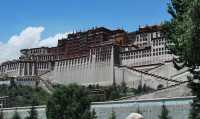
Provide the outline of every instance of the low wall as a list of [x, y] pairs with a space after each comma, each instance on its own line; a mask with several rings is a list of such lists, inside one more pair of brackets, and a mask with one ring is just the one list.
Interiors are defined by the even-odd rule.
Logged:
[[[3, 108], [2, 110], [4, 119], [11, 119], [15, 113], [17, 111], [21, 118], [21, 119], [25, 119], [29, 114], [29, 112], [31, 108], [31, 106], [26, 106], [28, 107], [21, 107], [7, 108]], [[47, 119], [46, 114], [46, 106], [36, 106], [36, 109], [38, 113], [38, 119]]]
[[113, 111], [114, 111], [116, 115], [116, 119], [126, 119], [126, 118], [130, 113], [137, 112], [137, 110], [141, 110], [140, 111], [144, 117], [144, 119], [159, 119], [158, 116], [160, 115], [162, 108], [162, 106], [164, 103], [169, 111], [169, 114], [172, 119], [188, 119], [188, 116], [191, 108], [190, 105], [192, 103], [192, 99], [195, 97], [183, 97], [181, 98], [166, 98], [147, 100], [132, 100], [120, 101], [100, 102], [92, 103], [92, 104], [91, 108], [95, 110], [98, 118], [96, 119], [108, 119], [112, 112]]

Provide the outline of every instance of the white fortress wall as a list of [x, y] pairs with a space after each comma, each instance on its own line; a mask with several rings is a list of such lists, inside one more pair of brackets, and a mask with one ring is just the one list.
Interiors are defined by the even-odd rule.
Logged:
[[172, 62], [164, 62], [164, 65], [161, 66], [157, 68], [153, 69], [147, 72], [155, 74], [169, 78], [173, 75], [177, 73], [178, 71], [179, 70], [175, 69]]
[[171, 79], [178, 81], [188, 81], [188, 76], [191, 76], [191, 73], [187, 70], [176, 74], [172, 76], [171, 75]]
[[2, 74], [6, 74], [11, 77], [28, 76], [33, 76], [40, 75], [46, 72], [51, 70], [51, 63], [47, 61], [48, 62], [41, 62], [37, 61], [39, 62], [29, 61], [14, 61], [12, 62], [11, 60], [11, 62], [4, 64], [0, 66], [0, 71]]
[[7, 74], [7, 75], [12, 77], [17, 76], [19, 75], [20, 65], [20, 63], [16, 62], [15, 63], [11, 63], [4, 65], [0, 66], [1, 75], [2, 74]]
[[[30, 62], [30, 61], [11, 62], [1, 66], [0, 69], [2, 73], [5, 73], [12, 77], [25, 76], [30, 76], [41, 75], [45, 79], [50, 79], [56, 82], [67, 84], [72, 83], [77, 83], [86, 85], [89, 84], [95, 84], [108, 85], [112, 84], [114, 78], [119, 85], [124, 79], [128, 86], [134, 88], [138, 87], [139, 83], [145, 84], [151, 87], [156, 89], [159, 84], [166, 86], [171, 85], [175, 83], [165, 81], [139, 72], [128, 69], [129, 68], [114, 67], [114, 46], [108, 46], [106, 47], [102, 47], [91, 49], [91, 52], [89, 56], [82, 57], [71, 59], [59, 60], [51, 62], [52, 61], [41, 61], [33, 62], [35, 61]], [[144, 57], [138, 58], [134, 58], [130, 55], [129, 63], [126, 57], [121, 59], [122, 66], [126, 65], [129, 67], [136, 65], [135, 69], [143, 71], [147, 71], [147, 73], [154, 74], [171, 79], [182, 81], [186, 81], [189, 74], [189, 72], [187, 72], [187, 68], [180, 70], [175, 69], [172, 62], [165, 62], [170, 55], [165, 54], [163, 57], [159, 56]], [[156, 64], [161, 66], [150, 66], [155, 59], [158, 59], [155, 61], [160, 63]], [[160, 57], [165, 59], [160, 60], [160, 59], [154, 57]], [[142, 65], [138, 68], [137, 65]], [[113, 73], [113, 68], [115, 70]], [[115, 74], [115, 77], [112, 76]], [[126, 62], [126, 64], [122, 63]]]
[[163, 79], [149, 75], [136, 71], [129, 69], [125, 67], [120, 67], [122, 68], [116, 67], [115, 68], [116, 81], [119, 85], [123, 80], [127, 83], [127, 86], [135, 88], [138, 88], [139, 83], [140, 84], [148, 86], [154, 89], [157, 89], [158, 85], [162, 84], [164, 87], [172, 85], [176, 84], [174, 83], [176, 82], [167, 81]]
[[[168, 50], [163, 47], [165, 46], [161, 46], [161, 48], [154, 47], [156, 50], [149, 52], [149, 49], [144, 49], [140, 51], [135, 52], [130, 49], [124, 49], [128, 51], [126, 51], [121, 54], [120, 53], [121, 65], [124, 66], [131, 67], [137, 70], [144, 71], [142, 72], [146, 72], [149, 74], [153, 74], [169, 79], [171, 79], [179, 81], [187, 81], [187, 76], [190, 74], [187, 67], [180, 70], [177, 70], [174, 66], [173, 61], [172, 63], [173, 56], [172, 54], [168, 54]], [[133, 81], [134, 83], [134, 87], [137, 87], [140, 82], [142, 82], [142, 84], [146, 83], [146, 85], [150, 85], [149, 86], [154, 88], [161, 84], [164, 86], [169, 86], [176, 83], [173, 83], [169, 81], [160, 80], [160, 78], [158, 78], [134, 71], [129, 69], [119, 68], [115, 68], [116, 79], [118, 83], [124, 80], [129, 84], [127, 85], [133, 87]], [[156, 54], [155, 51], [160, 51]], [[143, 81], [140, 80], [142, 79]]]
[[192, 89], [188, 88], [188, 83], [184, 83], [179, 85], [178, 85], [170, 87], [170, 88], [159, 90], [152, 93], [150, 93], [138, 96], [134, 96], [126, 99], [124, 100], [134, 100], [149, 99], [164, 98], [182, 97], [188, 96], [192, 96], [191, 90]]
[[163, 62], [168, 61], [172, 60], [172, 55], [168, 54], [161, 55], [157, 56], [153, 56], [137, 57], [137, 58], [132, 56], [134, 55], [130, 53], [131, 54], [126, 55], [128, 54], [123, 54], [125, 55], [124, 57], [126, 58], [121, 58], [121, 65], [131, 66], [135, 66], [148, 65], [152, 64], [165, 63]]
[[175, 80], [180, 81], [186, 81], [189, 79], [187, 78], [190, 74], [189, 70], [188, 72], [188, 67], [184, 67], [183, 69], [177, 70], [174, 66], [173, 62], [171, 61], [167, 61], [167, 62], [156, 64], [143, 66], [135, 67], [135, 69], [142, 71], [148, 72], [149, 73], [158, 75], [164, 77]]
[[[161, 66], [148, 71], [148, 73], [156, 74], [157, 75], [171, 79], [179, 81], [186, 81], [189, 79], [186, 77], [190, 75], [190, 72], [189, 72], [187, 67], [183, 68], [184, 69], [177, 70], [174, 66], [173, 62], [171, 60], [170, 62], [166, 62], [162, 65]], [[141, 68], [140, 70], [142, 70]]]
[[[91, 51], [90, 56], [83, 57], [79, 58], [69, 59], [64, 60], [55, 62], [55, 66], [53, 71], [48, 73], [43, 76], [44, 77], [51, 79], [54, 82], [65, 84], [76, 83], [85, 85], [92, 84], [107, 85], [111, 85], [113, 82], [113, 78], [114, 54], [114, 50], [113, 46], [109, 46], [111, 47], [107, 47], [108, 52], [106, 53], [101, 54], [97, 53], [97, 50]], [[105, 46], [104, 49], [105, 51]]]

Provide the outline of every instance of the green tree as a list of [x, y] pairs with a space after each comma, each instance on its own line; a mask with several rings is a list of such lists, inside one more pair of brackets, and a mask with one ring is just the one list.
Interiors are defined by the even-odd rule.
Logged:
[[91, 119], [97, 119], [97, 116], [95, 110], [93, 109], [91, 113]]
[[159, 119], [171, 119], [170, 115], [169, 117], [169, 112], [164, 103], [162, 106], [162, 108], [161, 115], [159, 115]]
[[192, 46], [191, 51], [191, 64], [192, 69], [191, 71], [193, 75], [194, 76], [190, 78], [190, 82], [189, 86], [192, 90], [193, 95], [197, 96], [194, 99], [192, 104], [192, 108], [190, 116], [193, 119], [200, 119], [200, 85], [200, 71], [198, 70], [200, 65], [200, 1], [198, 0], [194, 0], [194, 1], [191, 6], [190, 16], [191, 18], [192, 23], [191, 34], [192, 41], [191, 46]]
[[121, 84], [120, 88], [122, 89], [120, 89], [123, 95], [126, 96], [127, 94], [128, 88], [126, 82], [123, 80], [121, 83]]
[[174, 53], [177, 57], [174, 61], [175, 67], [179, 69], [180, 69], [185, 66], [189, 67], [191, 72], [194, 76], [189, 77], [189, 86], [192, 90], [193, 95], [197, 96], [193, 99], [192, 108], [190, 118], [195, 119], [200, 119], [200, 71], [198, 70], [200, 65], [200, 12], [200, 1], [198, 0], [171, 0], [171, 3], [169, 4], [168, 11], [171, 14], [172, 18], [169, 22], [166, 22], [163, 26], [165, 32], [165, 36], [169, 39], [170, 43], [169, 47], [172, 53]]
[[162, 89], [164, 86], [161, 84], [160, 83], [157, 87], [157, 90]]
[[142, 90], [144, 93], [147, 92], [148, 92], [148, 88], [150, 87], [146, 86], [146, 84], [144, 84]]
[[105, 96], [106, 100], [111, 100], [115, 99], [120, 98], [120, 93], [119, 88], [120, 90], [119, 86], [115, 85], [111, 85], [111, 86], [106, 87], [105, 92]]
[[16, 110], [12, 118], [13, 119], [21, 119], [21, 118], [18, 112], [16, 111], [18, 110]]
[[70, 84], [72, 85], [65, 86], [61, 86], [55, 90], [55, 91], [49, 99], [47, 106], [47, 115], [48, 119], [88, 119], [88, 115], [90, 118], [90, 103], [89, 92], [86, 87], [79, 86], [75, 84]]
[[13, 77], [10, 81], [10, 87], [12, 88], [16, 88], [17, 86], [17, 85], [15, 81]]
[[109, 119], [116, 119], [116, 115], [114, 110], [113, 109], [110, 115]]
[[136, 90], [136, 94], [140, 94], [144, 92], [143, 91], [142, 81], [140, 80], [139, 84]]
[[49, 94], [44, 90], [41, 88], [35, 88], [28, 86], [23, 86], [19, 85], [15, 87], [13, 85], [13, 87], [3, 84], [4, 85], [0, 85], [0, 96], [5, 96], [6, 94], [9, 98], [7, 107], [8, 106], [9, 107], [16, 107], [31, 106], [32, 104], [32, 100], [37, 100], [39, 105], [46, 105], [47, 103], [48, 97], [49, 99], [50, 94]]

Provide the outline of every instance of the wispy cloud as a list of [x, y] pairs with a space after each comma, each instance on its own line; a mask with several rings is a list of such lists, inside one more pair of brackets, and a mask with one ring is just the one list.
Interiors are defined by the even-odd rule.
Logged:
[[47, 37], [49, 38], [42, 39], [41, 36], [45, 28], [41, 26], [37, 27], [28, 27], [23, 30], [22, 31], [21, 33], [17, 35], [13, 35], [6, 43], [0, 42], [0, 62], [2, 62], [8, 60], [16, 59], [20, 56], [20, 52], [19, 52], [21, 49], [30, 48], [45, 46], [50, 47], [56, 46], [57, 44], [58, 39], [60, 39], [66, 37], [68, 33], [59, 33], [53, 36]]

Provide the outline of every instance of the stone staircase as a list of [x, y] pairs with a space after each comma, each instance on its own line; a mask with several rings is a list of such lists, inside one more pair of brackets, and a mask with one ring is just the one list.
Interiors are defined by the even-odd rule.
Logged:
[[159, 63], [158, 65], [152, 68], [150, 68], [144, 71], [147, 72], [148, 72], [155, 69], [159, 68], [165, 64], [163, 63]]
[[41, 83], [42, 83], [41, 87], [49, 93], [52, 94], [53, 90], [54, 90], [53, 85], [50, 81], [40, 78]]
[[51, 94], [53, 92], [54, 88], [53, 89], [54, 84], [47, 78], [42, 76], [47, 74], [52, 71], [50, 70], [49, 70], [43, 73], [38, 76], [40, 80], [43, 84], [43, 86], [42, 84], [43, 88]]
[[144, 71], [138, 70], [132, 67], [124, 66], [119, 66], [121, 67], [125, 67], [126, 68], [140, 73], [146, 75], [157, 78], [163, 80], [172, 82], [177, 83], [181, 83], [181, 81], [179, 81], [171, 79], [164, 77], [151, 73], [146, 72]]

